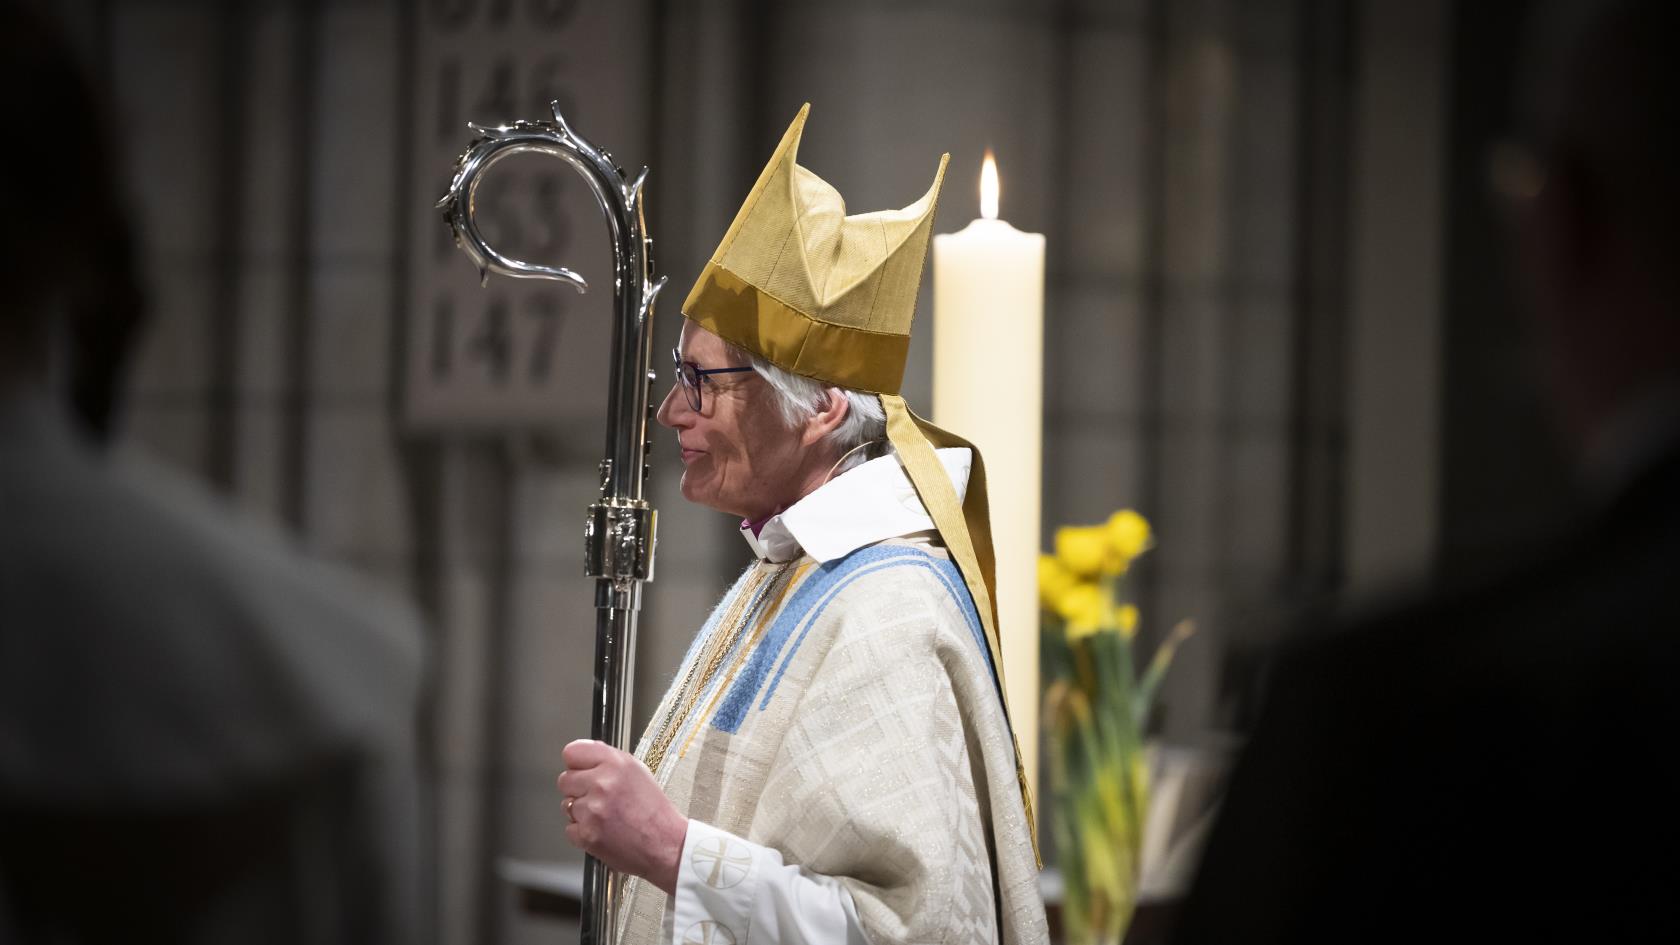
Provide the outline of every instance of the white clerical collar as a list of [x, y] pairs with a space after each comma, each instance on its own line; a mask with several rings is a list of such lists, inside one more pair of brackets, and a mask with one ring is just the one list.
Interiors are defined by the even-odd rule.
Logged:
[[[864, 463], [831, 480], [765, 523], [756, 535], [748, 524], [742, 524], [741, 533], [758, 557], [774, 562], [789, 561], [806, 553], [819, 562], [828, 562], [872, 543], [934, 530], [934, 525], [895, 454]], [[972, 460], [969, 448], [944, 448], [936, 451], [951, 480], [960, 504], [965, 494]]]

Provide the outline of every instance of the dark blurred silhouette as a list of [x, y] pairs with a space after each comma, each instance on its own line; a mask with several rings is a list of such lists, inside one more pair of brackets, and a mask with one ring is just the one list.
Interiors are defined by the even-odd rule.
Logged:
[[0, 234], [0, 942], [403, 943], [414, 941], [416, 859], [413, 746], [422, 650], [414, 619], [254, 526], [242, 525], [194, 483], [103, 448], [142, 310], [108, 117], [58, 32], [13, 0], [0, 0], [0, 116], [7, 128], [0, 166], [8, 213]]
[[1680, 780], [1669, 757], [1680, 722], [1680, 272], [1680, 80], [1680, 5], [1666, 0], [1552, 4], [1535, 23], [1522, 136], [1496, 154], [1492, 174], [1510, 219], [1524, 302], [1559, 430], [1600, 504], [1590, 523], [1492, 580], [1448, 590], [1301, 643], [1278, 660], [1254, 735], [1239, 765], [1177, 930], [1180, 943], [1432, 941], [1679, 941]]

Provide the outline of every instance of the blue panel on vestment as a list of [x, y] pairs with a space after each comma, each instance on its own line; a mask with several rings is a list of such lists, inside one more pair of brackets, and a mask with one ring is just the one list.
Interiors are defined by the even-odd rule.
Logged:
[[768, 706], [786, 669], [810, 630], [832, 600], [848, 585], [869, 573], [888, 568], [919, 567], [933, 572], [957, 603], [989, 668], [992, 661], [976, 609], [958, 568], [950, 561], [914, 548], [898, 545], [879, 545], [862, 548], [846, 556], [819, 566], [800, 586], [750, 654], [746, 665], [733, 681], [711, 723], [715, 728], [733, 734], [737, 733], [759, 690], [765, 689], [759, 708]]

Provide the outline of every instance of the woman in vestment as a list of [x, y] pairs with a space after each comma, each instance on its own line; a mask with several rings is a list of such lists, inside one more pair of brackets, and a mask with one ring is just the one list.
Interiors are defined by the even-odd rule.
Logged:
[[657, 414], [681, 447], [683, 497], [737, 518], [755, 558], [699, 631], [633, 756], [594, 740], [568, 744], [559, 781], [571, 842], [631, 878], [621, 900], [618, 942], [795, 943], [994, 942], [1031, 945], [1047, 941], [1030, 804], [1002, 693], [983, 471], [970, 444], [913, 416], [899, 395], [916, 297], [945, 162], [928, 192], [908, 208], [849, 216], [837, 191], [795, 161], [808, 105], [793, 122], [686, 301], [674, 383]]

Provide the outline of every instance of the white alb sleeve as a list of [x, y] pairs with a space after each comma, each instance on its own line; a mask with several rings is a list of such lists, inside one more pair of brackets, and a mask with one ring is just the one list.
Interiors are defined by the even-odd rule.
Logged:
[[785, 864], [779, 851], [743, 839], [691, 818], [682, 852], [673, 904], [672, 945], [868, 945], [850, 892], [837, 879]]

